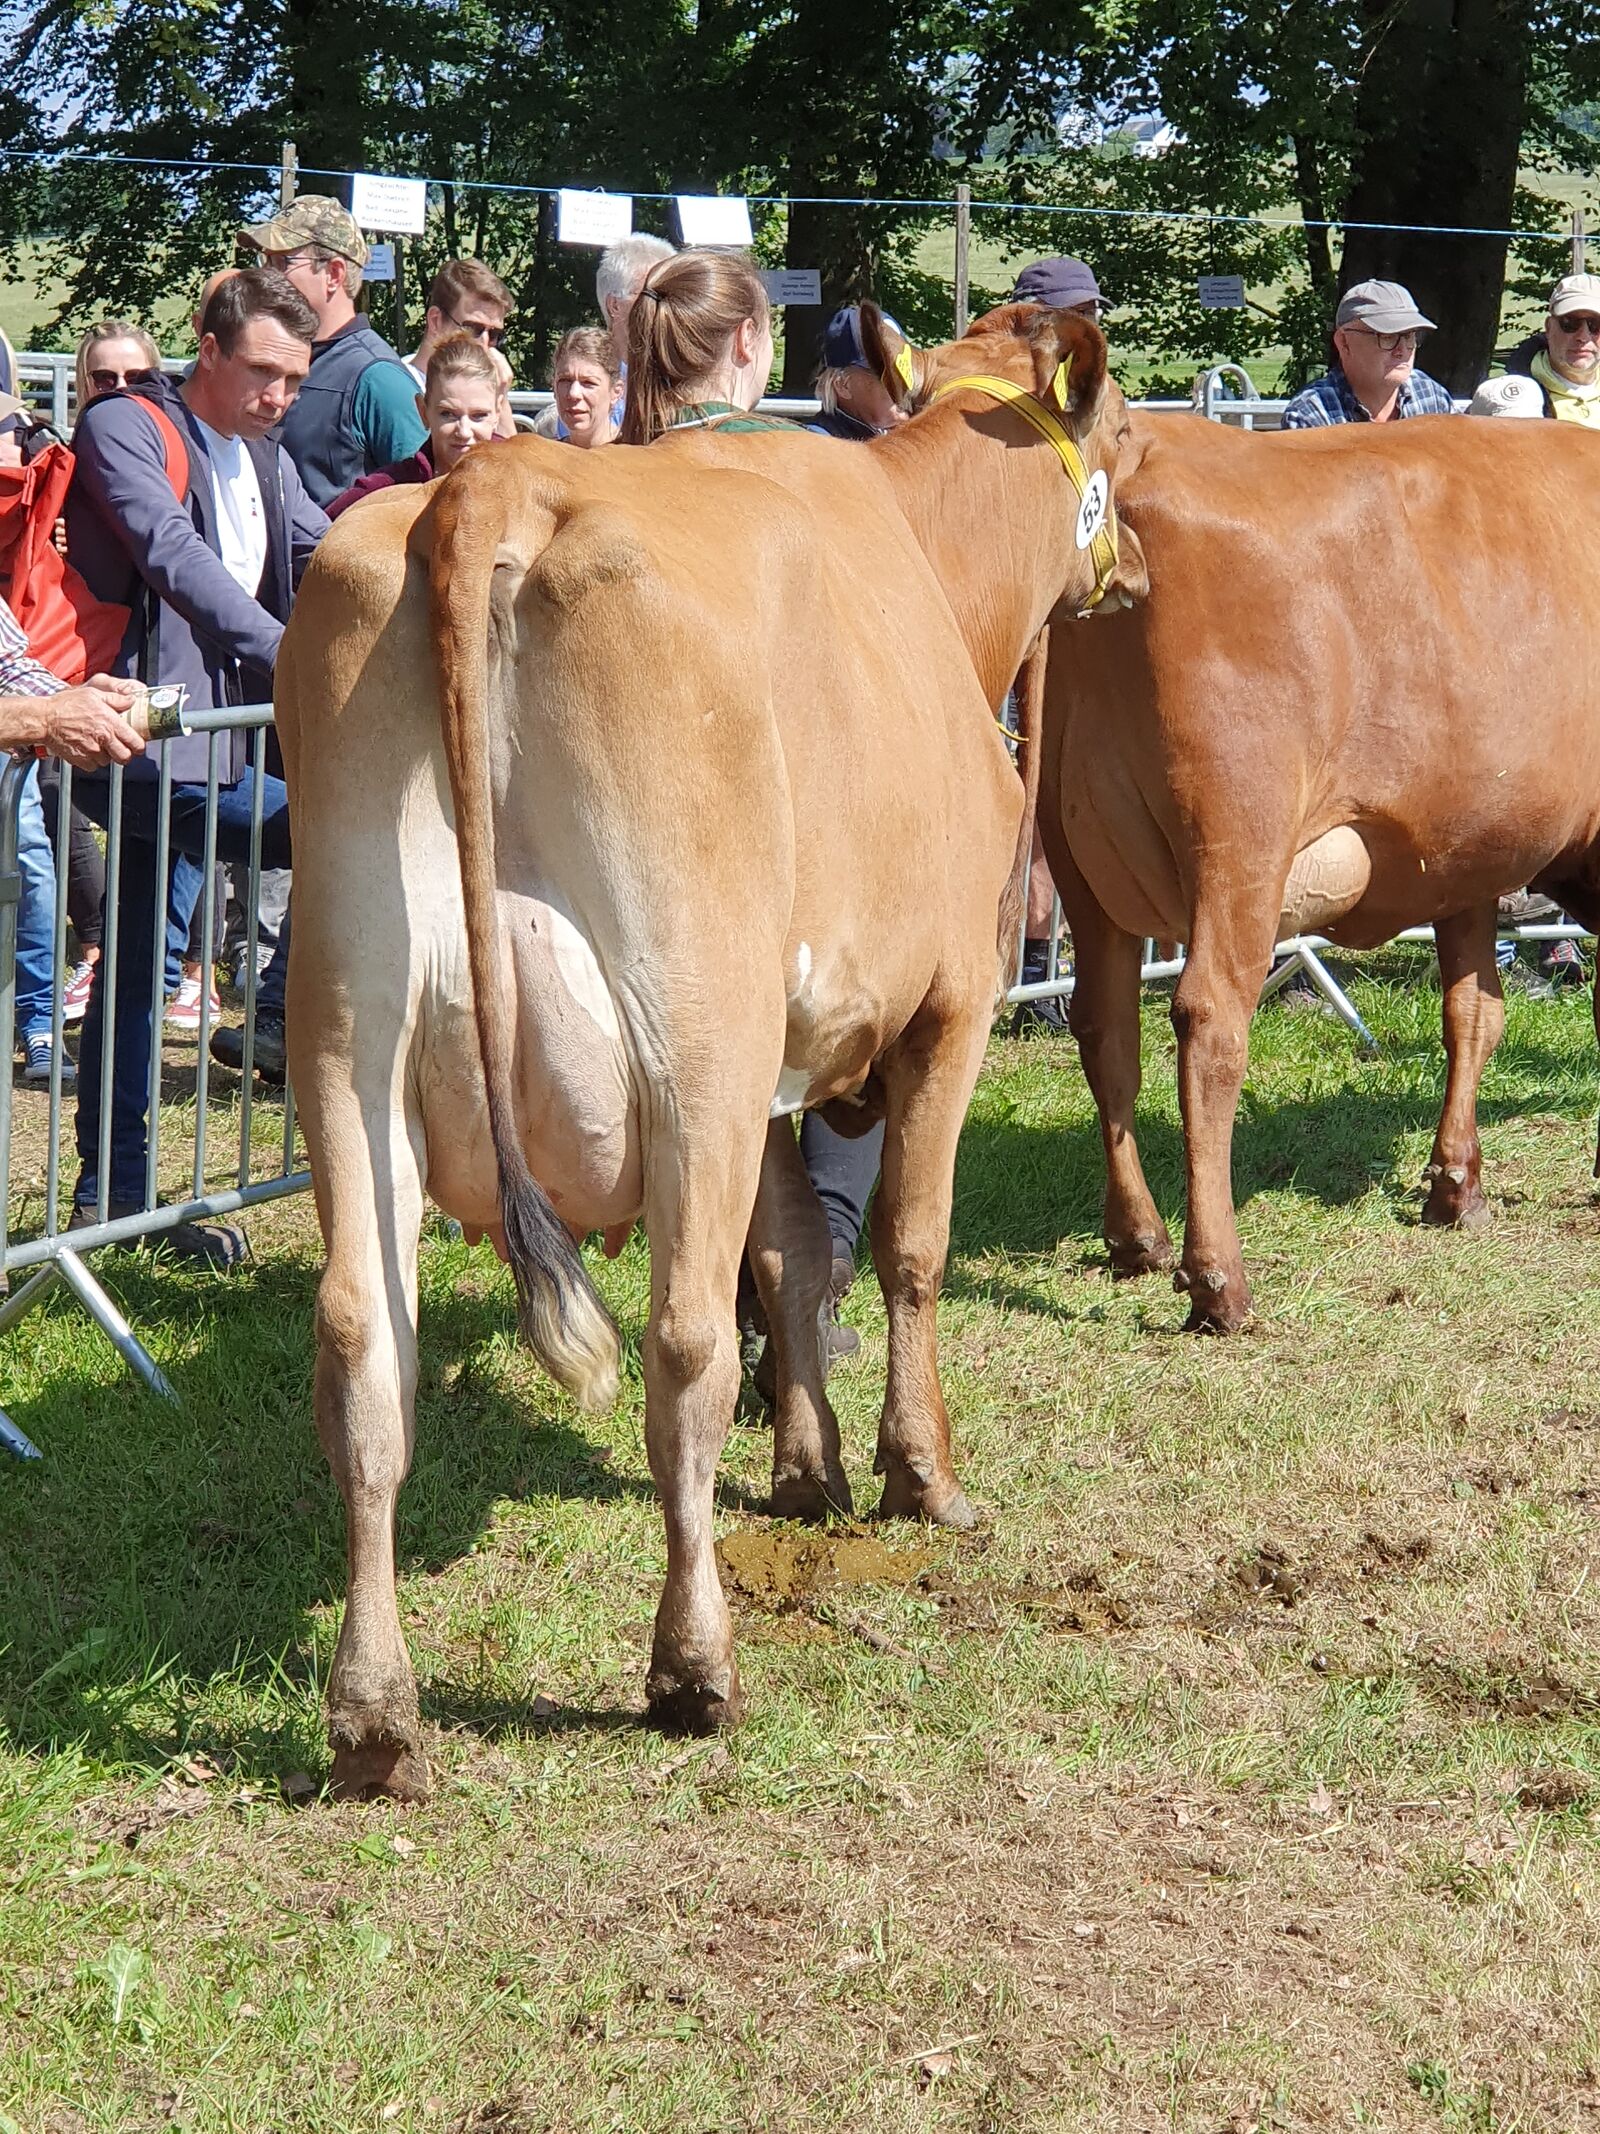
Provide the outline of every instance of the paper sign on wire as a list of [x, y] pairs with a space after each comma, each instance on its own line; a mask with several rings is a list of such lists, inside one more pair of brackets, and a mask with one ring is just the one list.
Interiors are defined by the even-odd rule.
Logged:
[[683, 245], [688, 246], [748, 246], [754, 241], [748, 202], [744, 197], [679, 195], [675, 200]]
[[557, 193], [557, 241], [562, 244], [607, 248], [630, 234], [633, 226], [633, 198], [628, 195], [614, 195], [606, 192], [563, 188]]
[[427, 186], [425, 181], [359, 172], [352, 177], [351, 215], [362, 230], [381, 230], [402, 235], [420, 235], [425, 231], [427, 211]]

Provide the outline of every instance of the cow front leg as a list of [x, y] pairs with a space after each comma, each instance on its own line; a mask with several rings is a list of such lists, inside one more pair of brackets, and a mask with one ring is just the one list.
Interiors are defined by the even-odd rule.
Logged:
[[779, 1517], [814, 1519], [853, 1511], [852, 1495], [842, 1466], [838, 1422], [825, 1392], [832, 1256], [832, 1245], [826, 1216], [804, 1167], [791, 1120], [782, 1117], [769, 1123], [749, 1243], [750, 1257], [774, 1346], [777, 1391], [771, 1509]]
[[1135, 1137], [1135, 1109], [1141, 1081], [1139, 1000], [1142, 942], [1113, 924], [1086, 889], [1069, 912], [1074, 952], [1074, 986], [1068, 1017], [1097, 1109], [1106, 1162], [1103, 1232], [1114, 1276], [1133, 1277], [1170, 1268], [1174, 1257], [1171, 1239], [1148, 1188]]
[[1491, 903], [1437, 922], [1435, 932], [1442, 987], [1442, 1013], [1447, 1075], [1444, 1105], [1424, 1179], [1430, 1190], [1421, 1215], [1424, 1223], [1478, 1230], [1491, 1224], [1492, 1213], [1481, 1189], [1481, 1151], [1475, 1110], [1483, 1072], [1504, 1031], [1504, 998], [1495, 962], [1496, 908]]
[[1249, 1020], [1269, 966], [1277, 906], [1256, 915], [1223, 906], [1211, 913], [1197, 896], [1189, 955], [1173, 999], [1172, 1018], [1178, 1042], [1178, 1079], [1185, 1138], [1187, 1213], [1182, 1261], [1173, 1285], [1191, 1298], [1187, 1331], [1218, 1333], [1234, 1332], [1249, 1317], [1252, 1305], [1237, 1234], [1231, 1174], [1232, 1132], [1247, 1062]]
[[[722, 1110], [697, 1132], [658, 1121], [650, 1150], [646, 1215], [652, 1274], [651, 1318], [643, 1343], [646, 1451], [665, 1519], [668, 1571], [656, 1621], [646, 1692], [653, 1719], [670, 1731], [705, 1734], [731, 1727], [743, 1716], [744, 1701], [733, 1649], [732, 1626], [715, 1559], [713, 1520], [715, 1469], [734, 1414], [740, 1375], [735, 1329], [738, 1268], [751, 1220], [765, 1130], [765, 1101], [749, 1127], [750, 1105]], [[715, 1087], [701, 1094], [709, 1114], [719, 1112]]]
[[[382, 1150], [369, 1150], [357, 1108], [315, 1104], [307, 1140], [320, 1151], [318, 1184], [329, 1260], [318, 1291], [315, 1408], [318, 1433], [344, 1501], [347, 1527], [347, 1591], [345, 1611], [328, 1685], [329, 1733], [334, 1752], [332, 1789], [338, 1797], [420, 1800], [430, 1791], [430, 1773], [421, 1742], [415, 1678], [401, 1629], [395, 1587], [394, 1525], [397, 1500], [412, 1457], [417, 1366], [417, 1257], [422, 1211], [420, 1160], [394, 1114], [384, 1117]], [[339, 1111], [341, 1132], [334, 1143], [329, 1129]]]
[[970, 1529], [977, 1518], [954, 1473], [948, 1417], [938, 1376], [936, 1312], [947, 1254], [957, 1141], [982, 1061], [987, 1034], [987, 1014], [968, 1009], [944, 1022], [925, 1010], [885, 1057], [882, 1068], [888, 1096], [883, 1170], [870, 1224], [873, 1258], [888, 1310], [888, 1375], [875, 1466], [884, 1479], [879, 1517], [921, 1517], [938, 1524]]

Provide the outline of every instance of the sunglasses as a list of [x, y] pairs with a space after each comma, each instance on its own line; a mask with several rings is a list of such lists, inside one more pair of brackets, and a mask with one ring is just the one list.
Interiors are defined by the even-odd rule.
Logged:
[[1569, 314], [1556, 320], [1556, 324], [1565, 332], [1569, 334], [1583, 333], [1592, 338], [1600, 338], [1600, 317], [1587, 314]]
[[88, 374], [91, 381], [99, 392], [109, 392], [126, 385], [143, 385], [152, 381], [157, 373], [148, 367], [130, 369], [122, 373], [114, 369], [97, 367], [90, 370]]
[[505, 339], [506, 329], [504, 325], [496, 325], [484, 320], [461, 319], [447, 312], [443, 315], [459, 330], [482, 341], [491, 348], [499, 348]]

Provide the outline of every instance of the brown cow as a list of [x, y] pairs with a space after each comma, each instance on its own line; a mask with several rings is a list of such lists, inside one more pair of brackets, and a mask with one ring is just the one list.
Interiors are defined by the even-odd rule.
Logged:
[[[592, 1406], [615, 1395], [619, 1342], [568, 1231], [622, 1233], [641, 1215], [651, 1244], [652, 1298], [643, 1346], [648, 1457], [665, 1512], [668, 1563], [646, 1691], [659, 1718], [696, 1731], [733, 1722], [743, 1701], [712, 1544], [713, 1474], [737, 1395], [734, 1284], [747, 1229], [778, 1355], [774, 1503], [808, 1514], [850, 1504], [817, 1333], [831, 1263], [825, 1224], [800, 1170], [790, 1115], [814, 1104], [888, 1122], [871, 1242], [890, 1317], [888, 1382], [878, 1442], [884, 1512], [968, 1524], [938, 1380], [935, 1327], [958, 1133], [983, 1052], [1000, 971], [997, 906], [1019, 864], [1020, 790], [992, 718], [1008, 680], [1059, 598], [1088, 598], [1097, 568], [1072, 533], [1080, 498], [1024, 406], [962, 391], [896, 435], [864, 448], [802, 435], [691, 435], [591, 456], [528, 438], [472, 454], [440, 485], [377, 496], [340, 520], [309, 571], [278, 661], [277, 719], [288, 770], [297, 884], [288, 1009], [290, 1054], [328, 1254], [318, 1302], [317, 1425], [347, 1505], [350, 1595], [328, 1686], [336, 1789], [413, 1796], [427, 1789], [414, 1680], [395, 1604], [392, 1526], [412, 1437], [418, 1239], [424, 1191], [471, 1230], [495, 1232], [515, 1272], [525, 1334], [555, 1377]], [[1036, 313], [961, 358], [1053, 397], [1095, 471], [1109, 474], [1126, 420], [1096, 328], [1066, 314]]]
[[1130, 1275], [1170, 1266], [1173, 1249], [1142, 1172], [1133, 1131], [1139, 1076], [1138, 974], [1142, 936], [1177, 936], [1189, 944], [1173, 1003], [1187, 1160], [1187, 1226], [1176, 1286], [1190, 1295], [1190, 1329], [1233, 1330], [1250, 1310], [1230, 1187], [1231, 1138], [1252, 1015], [1278, 939], [1313, 930], [1354, 948], [1376, 946], [1412, 924], [1437, 928], [1448, 1074], [1423, 1220], [1464, 1226], [1486, 1220], [1475, 1113], [1477, 1085], [1505, 1021], [1494, 957], [1497, 896], [1531, 882], [1590, 926], [1600, 920], [1600, 728], [1586, 702], [1600, 671], [1592, 558], [1573, 535], [1600, 483], [1600, 440], [1562, 424], [1472, 422], [1450, 418], [1257, 437], [1186, 417], [1138, 417], [1119, 473], [1119, 512], [1143, 543], [1151, 598], [1080, 633], [1048, 679], [1040, 826], [1073, 934], [1076, 978], [1070, 1018], [1100, 1115], [1108, 1168], [1104, 1231], [1115, 1270]]

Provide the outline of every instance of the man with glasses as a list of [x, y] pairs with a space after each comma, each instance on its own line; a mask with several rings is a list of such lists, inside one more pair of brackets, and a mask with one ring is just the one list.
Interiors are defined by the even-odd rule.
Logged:
[[1543, 414], [1554, 419], [1600, 429], [1600, 277], [1574, 273], [1558, 281], [1551, 294], [1544, 328], [1520, 344], [1506, 360], [1506, 371], [1514, 375], [1531, 377], [1543, 395]]
[[1360, 422], [1379, 422], [1452, 412], [1452, 399], [1446, 387], [1414, 366], [1420, 334], [1433, 328], [1402, 284], [1371, 279], [1351, 287], [1338, 304], [1332, 341], [1334, 359], [1329, 371], [1288, 402], [1281, 426], [1291, 430]]
[[435, 276], [429, 290], [423, 339], [417, 349], [403, 360], [419, 393], [425, 390], [427, 363], [440, 343], [454, 334], [466, 333], [489, 351], [500, 379], [501, 391], [495, 434], [508, 437], [516, 432], [508, 395], [514, 383], [510, 366], [501, 351], [512, 300], [505, 283], [478, 259], [462, 258], [447, 261]]
[[317, 329], [309, 373], [283, 424], [281, 440], [315, 503], [325, 506], [363, 475], [410, 456], [426, 441], [410, 371], [354, 305], [370, 249], [348, 210], [332, 196], [301, 195], [269, 223], [244, 229], [241, 238], [288, 278], [316, 315]]

